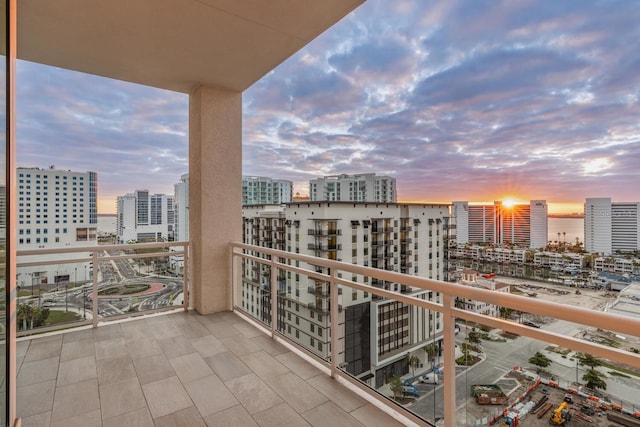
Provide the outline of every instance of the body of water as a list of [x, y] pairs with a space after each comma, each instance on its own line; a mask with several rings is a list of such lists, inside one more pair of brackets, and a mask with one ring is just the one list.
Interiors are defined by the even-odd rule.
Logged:
[[98, 220], [97, 229], [100, 234], [116, 234], [116, 215], [104, 215], [102, 214], [98, 216]]
[[[584, 244], [584, 218], [548, 218], [548, 241], [557, 241], [569, 243], [575, 243], [577, 237]], [[560, 237], [558, 237], [558, 233], [560, 233]], [[565, 235], [562, 234], [564, 231]]]

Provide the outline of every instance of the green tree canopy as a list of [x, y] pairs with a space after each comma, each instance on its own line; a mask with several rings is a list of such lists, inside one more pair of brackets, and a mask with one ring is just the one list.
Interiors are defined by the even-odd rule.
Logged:
[[544, 368], [548, 367], [552, 362], [550, 359], [543, 354], [539, 352], [537, 352], [527, 361], [530, 363], [539, 367]]
[[585, 382], [587, 387], [594, 389], [599, 389], [606, 390], [607, 386], [606, 382], [602, 379], [602, 374], [597, 371], [593, 368], [591, 368], [584, 374], [582, 378]]

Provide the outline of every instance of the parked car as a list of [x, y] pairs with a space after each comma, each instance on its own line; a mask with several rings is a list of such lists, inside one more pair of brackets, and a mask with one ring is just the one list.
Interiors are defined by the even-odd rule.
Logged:
[[521, 323], [523, 324], [523, 325], [536, 328], [540, 328], [540, 325], [537, 324], [533, 322], [529, 321], [525, 321]]

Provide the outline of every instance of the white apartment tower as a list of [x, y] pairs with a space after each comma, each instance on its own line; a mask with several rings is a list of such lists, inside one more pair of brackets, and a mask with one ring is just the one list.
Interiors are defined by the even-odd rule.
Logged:
[[151, 195], [148, 190], [136, 190], [136, 192], [117, 197], [117, 233], [119, 242], [124, 243], [132, 241], [151, 241], [174, 240], [174, 224], [175, 220], [173, 196], [162, 194]]
[[187, 174], [182, 175], [179, 183], [174, 184], [174, 200], [175, 222], [174, 232], [176, 241], [189, 241], [189, 175]]
[[[67, 248], [97, 245], [97, 172], [77, 172], [66, 170], [59, 170], [52, 166], [47, 169], [17, 167], [18, 189], [17, 236], [18, 250]], [[22, 268], [17, 282], [22, 286], [44, 285], [52, 283], [66, 283], [86, 278], [86, 267], [88, 263], [54, 263], [65, 258], [77, 258], [77, 254], [50, 254], [45, 258], [52, 261], [52, 266], [26, 267]]]
[[599, 253], [607, 255], [630, 252], [640, 250], [640, 202], [612, 202], [610, 198], [587, 198], [584, 207], [584, 219], [585, 251], [592, 253]]
[[[444, 279], [444, 242], [449, 212], [448, 205], [376, 203], [307, 202], [289, 204], [285, 207], [263, 206], [245, 206], [243, 210], [245, 243], [440, 280]], [[406, 373], [406, 353], [420, 349], [428, 343], [441, 341], [442, 323], [439, 315], [392, 300], [374, 297], [369, 293], [343, 287], [338, 297], [341, 322], [344, 326], [339, 352], [348, 372], [360, 378], [368, 378], [379, 387], [388, 378]], [[327, 283], [301, 274], [283, 274], [277, 276], [279, 303], [278, 330], [324, 359], [330, 355], [329, 318], [329, 288]], [[247, 313], [263, 321], [270, 321], [270, 280], [268, 263], [248, 261], [243, 264], [243, 306]], [[438, 293], [354, 275], [350, 280], [434, 301], [441, 301]], [[328, 269], [300, 263], [299, 267], [326, 274]]]
[[293, 185], [292, 181], [284, 180], [276, 180], [267, 177], [249, 176], [242, 176], [242, 205], [265, 205], [290, 203], [292, 201], [293, 189]]
[[396, 179], [388, 176], [377, 176], [373, 173], [365, 173], [367, 174], [341, 175], [327, 176], [309, 181], [310, 197], [310, 201], [329, 201], [395, 203], [397, 200], [396, 185]]
[[548, 227], [547, 215], [548, 207], [545, 200], [531, 200], [529, 204], [517, 204], [510, 206], [503, 205], [499, 200], [492, 205], [471, 205], [466, 201], [455, 201], [452, 205], [452, 223], [455, 227], [455, 240], [457, 244], [476, 243], [510, 244], [533, 248], [542, 248], [546, 246]]

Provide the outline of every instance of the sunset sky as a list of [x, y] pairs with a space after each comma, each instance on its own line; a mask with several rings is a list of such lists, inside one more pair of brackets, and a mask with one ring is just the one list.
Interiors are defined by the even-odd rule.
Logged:
[[[547, 199], [552, 212], [580, 212], [586, 197], [612, 197], [614, 201], [639, 201], [640, 193], [640, 8], [635, 1], [431, 1], [370, 0], [244, 93], [243, 173], [294, 181], [294, 191], [308, 193], [308, 180], [329, 174], [374, 172], [397, 177], [399, 200], [433, 202]], [[96, 171], [99, 177], [100, 213], [114, 213], [116, 196], [144, 188], [156, 193], [173, 193], [173, 185], [188, 168], [188, 98], [184, 95], [20, 61], [17, 78], [17, 125], [18, 165]]]

